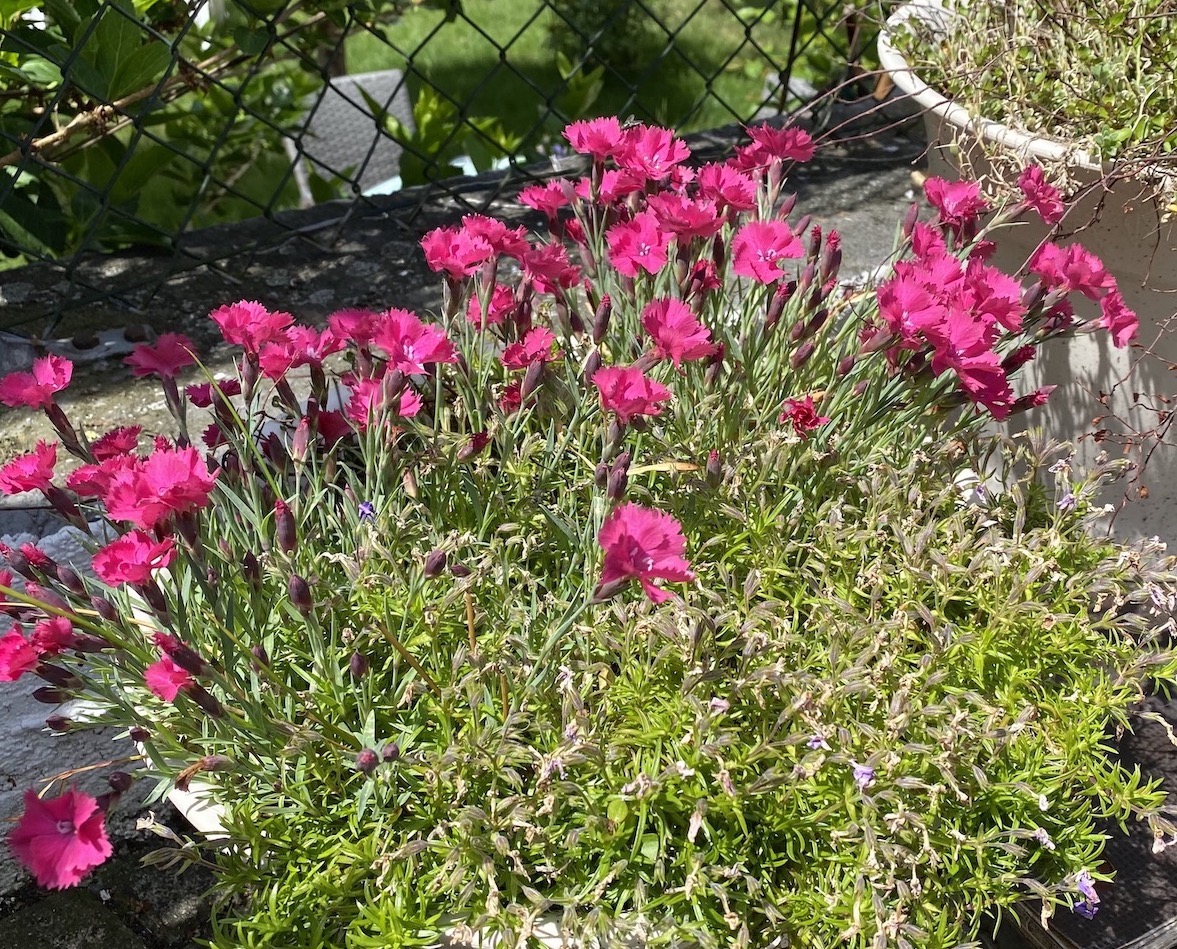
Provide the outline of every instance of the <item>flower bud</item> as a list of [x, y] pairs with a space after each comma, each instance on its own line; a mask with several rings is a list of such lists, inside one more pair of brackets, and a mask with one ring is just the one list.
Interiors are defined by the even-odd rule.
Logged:
[[220, 468], [223, 475], [230, 480], [239, 480], [241, 473], [241, 468], [239, 456], [234, 450], [227, 450], [221, 457], [220, 464]]
[[184, 693], [196, 704], [213, 718], [219, 718], [225, 713], [219, 701], [198, 684], [193, 683], [184, 688]]
[[399, 370], [392, 370], [384, 376], [381, 387], [383, 400], [385, 404], [390, 404], [395, 402], [405, 388], [406, 379], [404, 373]]
[[100, 617], [108, 622], [118, 622], [119, 615], [116, 607], [110, 600], [102, 596], [95, 595], [90, 598], [91, 604]]
[[290, 458], [282, 439], [277, 433], [272, 433], [262, 440], [261, 445], [264, 455], [272, 467], [277, 471], [284, 471], [288, 466]]
[[838, 364], [836, 371], [836, 375], [840, 378], [847, 376], [853, 369], [856, 364], [857, 360], [856, 356], [851, 355], [843, 358]]
[[869, 380], [864, 379], [854, 385], [852, 392], [855, 398], [861, 397], [866, 392], [869, 387]]
[[593, 604], [600, 604], [612, 599], [620, 593], [628, 584], [629, 578], [622, 578], [606, 583], [599, 583], [595, 590], [591, 602]]
[[836, 278], [840, 270], [842, 259], [842, 252], [840, 246], [840, 238], [837, 231], [831, 230], [821, 257], [819, 268], [819, 282], [823, 285]]
[[304, 615], [308, 615], [313, 609], [314, 605], [309, 586], [306, 580], [297, 574], [292, 574], [288, 583], [288, 591], [292, 604]]
[[290, 455], [296, 463], [304, 463], [308, 457], [311, 440], [311, 425], [308, 417], [303, 417], [297, 425], [293, 436], [290, 451]]
[[601, 300], [594, 314], [592, 337], [594, 344], [599, 346], [607, 334], [611, 318], [612, 308], [611, 297], [607, 294], [602, 296]]
[[798, 197], [796, 193], [791, 193], [784, 196], [779, 205], [777, 214], [779, 219], [783, 220], [789, 216], [795, 208], [797, 203]]
[[261, 569], [260, 563], [256, 555], [251, 551], [247, 551], [242, 557], [241, 562], [243, 575], [250, 586], [256, 589], [260, 588], [262, 584]]
[[199, 762], [200, 770], [205, 771], [216, 772], [230, 770], [233, 766], [233, 760], [227, 756], [218, 754], [202, 757]]
[[35, 675], [54, 686], [64, 689], [73, 690], [79, 688], [82, 684], [82, 680], [72, 672], [47, 663], [41, 663], [33, 670]]
[[364, 774], [369, 775], [375, 770], [379, 763], [380, 759], [376, 752], [368, 747], [359, 752], [356, 756], [354, 765], [356, 769]]
[[59, 564], [57, 566], [56, 573], [58, 581], [71, 592], [78, 595], [84, 595], [86, 591], [83, 582], [77, 573], [70, 566]]
[[447, 561], [447, 555], [445, 551], [439, 548], [433, 550], [426, 556], [424, 566], [424, 576], [428, 579], [434, 579], [440, 575], [445, 569]]
[[704, 374], [704, 381], [707, 388], [714, 388], [718, 380], [723, 368], [723, 363], [726, 352], [726, 345], [721, 342], [716, 344], [716, 349], [709, 359], [707, 367]]
[[535, 361], [530, 364], [527, 369], [520, 390], [520, 395], [522, 399], [527, 399], [538, 388], [542, 381], [544, 370], [544, 363], [541, 361]]
[[723, 475], [722, 465], [719, 454], [716, 450], [712, 449], [709, 453], [705, 469], [705, 479], [709, 487], [716, 488], [722, 483]]
[[147, 729], [139, 726], [135, 726], [129, 729], [128, 735], [131, 740], [140, 744], [147, 741], [151, 738], [151, 732]]
[[820, 225], [814, 224], [809, 230], [809, 234], [806, 251], [806, 260], [811, 263], [815, 262], [818, 258], [821, 252], [822, 246], [822, 230]]
[[796, 287], [794, 280], [778, 286], [770, 299], [765, 318], [765, 330], [771, 330], [779, 321], [784, 308]]
[[815, 313], [805, 326], [805, 331], [804, 335], [807, 337], [811, 336], [818, 332], [824, 325], [828, 319], [829, 315], [829, 311], [827, 307], [820, 307]]
[[67, 693], [56, 688], [46, 687], [42, 687], [33, 691], [32, 696], [35, 700], [44, 704], [61, 704], [72, 697]]
[[810, 228], [812, 221], [811, 215], [805, 213], [798, 221], [795, 227], [792, 227], [793, 233], [797, 235], [804, 235]]
[[282, 499], [276, 499], [274, 506], [274, 515], [276, 539], [280, 550], [286, 553], [293, 553], [297, 547], [297, 530], [294, 516], [289, 507]]
[[791, 364], [794, 369], [799, 369], [807, 362], [816, 348], [812, 342], [806, 342], [793, 353], [791, 360]]
[[46, 717], [45, 722], [46, 726], [52, 731], [58, 733], [68, 732], [73, 727], [73, 721], [65, 716], [57, 715]]
[[1035, 346], [1031, 345], [1025, 345], [1011, 352], [1002, 362], [1002, 368], [1007, 376], [1013, 373], [1035, 358]]
[[610, 470], [608, 465], [603, 461], [596, 466], [594, 473], [594, 484], [598, 489], [603, 490], [607, 487]]
[[250, 650], [252, 657], [251, 665], [255, 670], [259, 670], [264, 667], [269, 667], [270, 663], [270, 659], [264, 645], [259, 643], [252, 646]]
[[583, 375], [583, 380], [585, 388], [589, 388], [593, 386], [592, 377], [601, 367], [602, 363], [602, 359], [599, 351], [594, 350], [587, 358]]
[[905, 239], [910, 239], [914, 230], [915, 225], [919, 219], [920, 207], [917, 202], [913, 202], [909, 207], [902, 221], [902, 233]]
[[369, 663], [366, 657], [358, 652], [353, 652], [349, 660], [349, 670], [352, 677], [358, 680], [363, 678], [369, 673]]
[[117, 771], [110, 774], [107, 778], [108, 785], [117, 793], [125, 793], [130, 790], [134, 782], [134, 778], [130, 774], [121, 771]]
[[180, 667], [194, 676], [201, 676], [207, 673], [208, 665], [191, 647], [172, 634], [157, 631], [152, 637], [153, 642], [163, 653]]
[[381, 752], [381, 756], [384, 761], [389, 763], [394, 762], [400, 758], [400, 747], [394, 740], [384, 745]]
[[25, 591], [27, 595], [35, 599], [40, 603], [54, 608], [63, 612], [72, 612], [72, 607], [65, 599], [55, 592], [44, 587], [33, 581], [26, 583]]
[[610, 471], [607, 483], [607, 497], [613, 503], [618, 503], [624, 498], [628, 482], [628, 469], [631, 458], [631, 454], [627, 451], [621, 453], [614, 462]]
[[472, 570], [468, 566], [460, 562], [453, 562], [450, 567], [450, 574], [456, 578], [461, 579], [471, 576]]
[[808, 292], [814, 284], [817, 274], [816, 267], [813, 263], [809, 263], [804, 268], [799, 278], [797, 285], [797, 290], [803, 293]]

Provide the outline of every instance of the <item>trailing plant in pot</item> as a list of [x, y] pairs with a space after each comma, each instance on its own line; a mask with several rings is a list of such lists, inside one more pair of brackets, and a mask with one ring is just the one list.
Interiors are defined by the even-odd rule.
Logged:
[[[185, 339], [167, 336], [130, 357], [136, 371], [159, 375], [179, 428], [172, 437], [122, 429], [89, 442], [56, 405], [71, 368], [54, 357], [0, 382], [0, 401], [45, 409], [61, 437], [0, 468], [4, 490], [41, 490], [94, 546], [93, 575], [51, 561], [34, 547], [6, 551], [5, 610], [18, 622], [0, 641], [2, 677], [41, 676], [43, 702], [85, 696], [100, 712], [87, 723], [54, 717], [54, 729], [114, 724], [142, 744], [142, 760], [112, 778], [112, 795], [134, 780], [157, 780], [159, 794], [200, 781], [222, 810], [225, 839], [160, 858], [211, 862], [229, 899], [215, 917], [215, 946], [380, 947], [493, 937], [526, 942], [545, 922], [568, 940], [637, 936], [649, 944], [955, 944], [985, 913], [1031, 896], [1088, 914], [1098, 907], [1099, 819], [1148, 820], [1159, 838], [1174, 830], [1158, 812], [1163, 791], [1120, 765], [1104, 743], [1148, 682], [1171, 683], [1177, 660], [1163, 638], [1177, 587], [1152, 548], [1127, 550], [1084, 531], [1096, 478], [1075, 475], [1065, 456], [1030, 441], [992, 445], [977, 434], [985, 418], [1032, 410], [1050, 393], [1014, 390], [1019, 369], [1056, 336], [1078, 330], [1132, 336], [1132, 314], [1110, 302], [1098, 323], [1075, 327], [1066, 316], [1067, 284], [1028, 286], [988, 266], [976, 186], [947, 184], [934, 222], [903, 221], [893, 275], [875, 289], [841, 288], [839, 237], [809, 227], [782, 188], [786, 166], [813, 154], [804, 131], [761, 127], [730, 162], [690, 167], [688, 147], [665, 130], [601, 119], [569, 126], [568, 143], [592, 162], [586, 178], [527, 187], [520, 199], [547, 218], [547, 241], [477, 214], [424, 236], [423, 252], [446, 286], [441, 314], [340, 310], [318, 329], [246, 300], [211, 314], [240, 355], [238, 375], [181, 388], [175, 376], [196, 360]], [[74, 884], [109, 854], [100, 800], [56, 780], [29, 801], [9, 843], [44, 886]], [[964, 497], [955, 480], [970, 466], [983, 471], [986, 446], [1003, 478]], [[83, 463], [60, 483], [59, 446]], [[212, 413], [199, 434], [192, 405]]]
[[1172, 364], [1177, 363], [1177, 338], [1172, 331], [1177, 305], [1177, 103], [1173, 59], [1177, 44], [1177, 6], [1170, 0], [1116, 0], [1096, 10], [1070, 0], [951, 3], [917, 0], [894, 12], [880, 40], [880, 61], [899, 87], [924, 108], [930, 138], [929, 170], [934, 176], [978, 178], [992, 197], [1019, 199], [1019, 178], [1028, 162], [1042, 167], [1039, 176], [1061, 187], [1069, 201], [1044, 223], [1030, 218], [997, 238], [996, 264], [1016, 268], [1046, 241], [1064, 243], [1079, 239], [1117, 275], [1121, 292], [1143, 322], [1139, 349], [1118, 354], [1091, 338], [1057, 351], [1030, 371], [1035, 383], [1062, 386], [1051, 407], [1039, 420], [1054, 437], [1080, 441], [1080, 460], [1090, 463], [1100, 451], [1117, 445], [1136, 464], [1129, 504], [1116, 523], [1129, 534], [1160, 534], [1170, 542], [1177, 540], [1177, 523], [1171, 515], [1177, 482], [1177, 447], [1169, 437]]

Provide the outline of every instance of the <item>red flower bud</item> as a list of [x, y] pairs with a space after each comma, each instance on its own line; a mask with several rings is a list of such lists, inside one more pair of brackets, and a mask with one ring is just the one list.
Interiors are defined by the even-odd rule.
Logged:
[[447, 561], [447, 555], [445, 551], [440, 549], [434, 549], [426, 556], [424, 566], [424, 576], [428, 579], [433, 579], [439, 576], [445, 569]]
[[816, 348], [812, 342], [806, 342], [796, 350], [791, 358], [791, 364], [794, 369], [799, 369], [807, 362]]
[[242, 557], [242, 572], [246, 580], [250, 586], [256, 589], [260, 588], [262, 584], [261, 569], [260, 563], [256, 555], [251, 551], [247, 551]]
[[379, 763], [380, 759], [376, 752], [370, 748], [365, 748], [356, 755], [355, 762], [355, 769], [369, 776], [375, 770]]
[[795, 208], [798, 198], [797, 193], [790, 193], [783, 198], [780, 203], [777, 214], [779, 219], [783, 220], [789, 216]]
[[119, 618], [118, 610], [111, 601], [101, 596], [95, 595], [90, 598], [91, 604], [99, 615], [100, 617], [109, 622], [117, 622]]
[[274, 515], [276, 539], [280, 550], [286, 553], [293, 553], [297, 547], [297, 530], [294, 516], [289, 507], [282, 499], [276, 499], [274, 506]]
[[708, 455], [705, 470], [706, 483], [712, 488], [716, 488], [722, 483], [723, 475], [722, 465], [719, 454], [716, 450], [711, 450]]
[[78, 595], [84, 595], [86, 591], [83, 582], [77, 573], [70, 566], [58, 564], [56, 571], [58, 581], [71, 592]]
[[256, 671], [263, 667], [269, 667], [270, 663], [270, 659], [264, 646], [260, 643], [252, 646], [250, 650], [252, 656], [251, 665]]
[[110, 774], [107, 779], [108, 784], [115, 793], [125, 793], [130, 790], [134, 782], [134, 778], [130, 774], [121, 771], [117, 771]]
[[538, 388], [542, 381], [544, 370], [544, 363], [541, 361], [531, 362], [527, 369], [520, 390], [520, 395], [522, 399], [526, 399]]
[[349, 661], [349, 670], [352, 677], [358, 680], [363, 678], [369, 673], [369, 664], [367, 658], [358, 652], [353, 652]]
[[607, 294], [602, 297], [594, 315], [592, 335], [594, 344], [599, 346], [607, 334], [611, 318], [612, 308], [611, 297]]
[[914, 227], [918, 220], [920, 211], [919, 203], [913, 202], [909, 207], [903, 219], [902, 226], [902, 233], [905, 238], [909, 240], [914, 230]]
[[857, 360], [856, 356], [851, 355], [843, 358], [839, 363], [836, 370], [837, 377], [846, 377], [853, 369], [856, 364]]
[[589, 389], [592, 385], [592, 377], [601, 367], [602, 363], [602, 359], [599, 351], [595, 350], [587, 358], [584, 371], [582, 375], [585, 387]]
[[298, 610], [305, 615], [309, 614], [313, 609], [314, 605], [309, 586], [306, 580], [297, 574], [292, 574], [288, 583], [288, 591], [291, 601]]
[[141, 743], [145, 742], [151, 738], [151, 732], [145, 728], [136, 726], [129, 729], [129, 736], [131, 740], [137, 743]]
[[631, 458], [630, 453], [626, 451], [621, 453], [614, 462], [610, 470], [607, 483], [607, 497], [613, 503], [618, 503], [624, 498], [628, 482], [628, 469]]
[[62, 733], [67, 732], [73, 727], [73, 721], [66, 717], [57, 715], [46, 717], [45, 724], [52, 732]]
[[393, 762], [399, 759], [400, 755], [399, 745], [395, 742], [389, 742], [383, 746], [381, 753], [382, 759], [386, 762]]

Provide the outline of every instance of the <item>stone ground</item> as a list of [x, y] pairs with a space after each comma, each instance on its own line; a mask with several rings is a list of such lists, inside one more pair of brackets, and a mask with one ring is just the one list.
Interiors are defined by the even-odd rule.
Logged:
[[[92, 258], [78, 268], [82, 281], [116, 294], [70, 311], [54, 333], [53, 348], [79, 359], [76, 380], [63, 403], [70, 416], [94, 434], [135, 421], [150, 430], [171, 430], [162, 397], [153, 383], [133, 379], [117, 359], [149, 332], [183, 331], [197, 341], [213, 371], [229, 367], [229, 353], [217, 343], [205, 315], [214, 307], [236, 299], [253, 298], [312, 322], [343, 306], [382, 308], [394, 305], [426, 311], [439, 303], [439, 282], [425, 267], [416, 242], [427, 229], [456, 221], [463, 211], [456, 201], [441, 201], [407, 224], [402, 213], [405, 197], [375, 198], [370, 213], [353, 215], [344, 229], [338, 225], [345, 212], [339, 205], [322, 206], [288, 217], [286, 230], [264, 220], [194, 234], [188, 246], [196, 256], [209, 249], [241, 244], [241, 254], [220, 266], [183, 269], [154, 294], [134, 288], [146, 272], [176, 271], [176, 261], [130, 252]], [[167, 842], [135, 827], [139, 809], [132, 805], [114, 823], [117, 855], [76, 890], [49, 894], [30, 884], [0, 898], [0, 947], [15, 949], [187, 949], [208, 933], [210, 875], [195, 869], [182, 875], [141, 865], [142, 857]], [[837, 228], [844, 237], [844, 277], [868, 273], [882, 262], [893, 245], [897, 223], [913, 199], [912, 169], [923, 151], [916, 132], [910, 129], [830, 146], [791, 180], [801, 208], [826, 229]], [[1177, 861], [1148, 854], [1150, 842], [1139, 835], [1119, 840], [1121, 878], [1095, 922], [1065, 919], [1056, 939], [1035, 940], [1037, 944], [1146, 949], [1177, 945], [1177, 939], [1149, 939], [1173, 917], [1177, 901]], [[0, 372], [12, 371], [41, 350], [35, 332], [57, 308], [69, 286], [60, 269], [43, 265], [8, 274], [0, 291], [0, 324], [19, 335], [0, 334]], [[0, 416], [0, 460], [26, 450], [51, 432], [40, 416], [9, 411]], [[48, 514], [27, 499], [0, 499], [0, 534], [26, 530], [41, 534], [54, 527]], [[1158, 727], [1143, 742], [1151, 748], [1150, 762], [1172, 775], [1177, 767]], [[735, 131], [701, 136], [694, 148], [720, 153], [733, 143]], [[179, 817], [167, 807], [155, 807], [161, 822], [183, 832]], [[1010, 949], [1025, 944], [1006, 931], [997, 944]], [[520, 214], [505, 203], [495, 213]], [[248, 244], [261, 244], [262, 251], [246, 253]], [[1170, 705], [1164, 714], [1177, 721]], [[1146, 894], [1145, 904], [1131, 897]]]

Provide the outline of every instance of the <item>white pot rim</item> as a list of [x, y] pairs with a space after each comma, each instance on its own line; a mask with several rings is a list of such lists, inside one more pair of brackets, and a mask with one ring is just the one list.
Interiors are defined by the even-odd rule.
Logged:
[[1105, 166], [1086, 152], [1063, 143], [1022, 132], [1000, 123], [972, 115], [964, 108], [930, 87], [918, 76], [905, 58], [895, 47], [892, 40], [892, 31], [912, 18], [927, 21], [944, 23], [955, 14], [938, 0], [910, 0], [887, 19], [878, 39], [877, 48], [882, 69], [890, 74], [896, 86], [925, 110], [938, 116], [944, 121], [970, 132], [985, 140], [996, 142], [1017, 153], [1024, 159], [1035, 158], [1047, 161], [1063, 161], [1068, 164], [1103, 171]]

